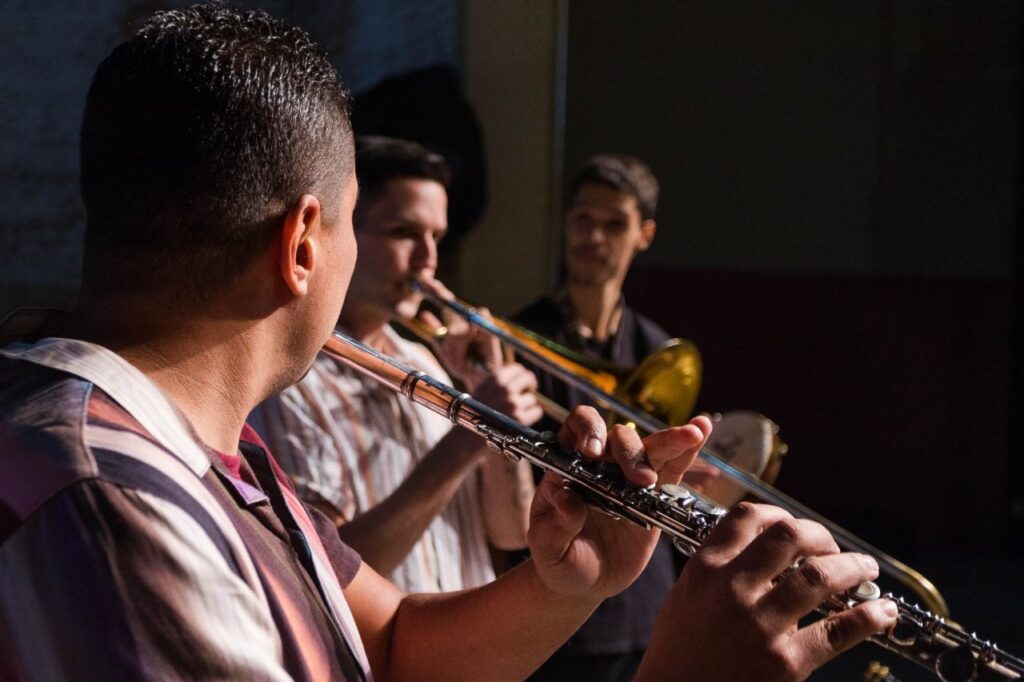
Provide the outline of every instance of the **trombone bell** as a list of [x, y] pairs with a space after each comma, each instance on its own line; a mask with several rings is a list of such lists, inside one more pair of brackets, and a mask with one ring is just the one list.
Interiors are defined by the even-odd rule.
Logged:
[[702, 371], [702, 360], [696, 345], [685, 339], [676, 338], [668, 341], [645, 358], [637, 368], [618, 384], [614, 393], [621, 401], [634, 406], [669, 425], [685, 424], [692, 414], [700, 390]]

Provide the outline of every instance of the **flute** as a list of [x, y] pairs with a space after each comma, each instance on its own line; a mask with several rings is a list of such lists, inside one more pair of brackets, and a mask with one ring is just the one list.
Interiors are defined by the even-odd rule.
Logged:
[[[614, 517], [666, 533], [680, 552], [691, 557], [728, 510], [708, 501], [682, 485], [667, 484], [656, 488], [640, 488], [628, 482], [615, 464], [593, 461], [556, 445], [554, 434], [537, 432], [420, 371], [411, 369], [335, 330], [323, 350], [341, 362], [457, 424], [480, 435], [492, 449], [516, 461], [524, 459], [545, 470], [552, 470], [568, 481], [585, 502]], [[933, 671], [942, 682], [1017, 680], [1024, 678], [1024, 661], [952, 623], [892, 593], [883, 594], [874, 582], [865, 582], [846, 593], [832, 596], [816, 609], [824, 615], [834, 614], [868, 600], [887, 598], [896, 603], [899, 613], [895, 624], [888, 632], [868, 638], [873, 642]]]

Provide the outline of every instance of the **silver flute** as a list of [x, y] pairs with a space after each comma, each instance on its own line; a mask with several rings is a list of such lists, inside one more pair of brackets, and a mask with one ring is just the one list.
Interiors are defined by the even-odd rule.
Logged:
[[[657, 488], [640, 488], [628, 482], [614, 463], [596, 462], [557, 445], [554, 434], [535, 431], [418, 370], [411, 369], [336, 330], [324, 346], [324, 351], [344, 364], [461, 426], [480, 435], [490, 448], [516, 461], [524, 459], [543, 469], [553, 471], [566, 479], [585, 502], [616, 518], [666, 533], [680, 552], [691, 557], [728, 510], [706, 500], [682, 485], [663, 485]], [[1024, 676], [1024, 660], [892, 593], [883, 594], [874, 582], [865, 582], [849, 592], [830, 597], [816, 609], [824, 615], [836, 613], [873, 599], [884, 598], [892, 600], [900, 611], [896, 623], [887, 633], [871, 636], [871, 641], [933, 671], [942, 682], [1021, 680]]]

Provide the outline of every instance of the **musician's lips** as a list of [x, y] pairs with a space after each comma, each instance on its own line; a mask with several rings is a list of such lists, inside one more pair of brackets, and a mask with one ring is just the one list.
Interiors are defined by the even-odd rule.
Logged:
[[396, 288], [401, 291], [403, 297], [410, 298], [421, 293], [421, 292], [418, 286], [418, 280], [414, 279], [402, 279], [395, 283]]
[[409, 280], [401, 280], [392, 282], [389, 288], [389, 295], [392, 305], [414, 305], [418, 306], [423, 296], [422, 292], [413, 287]]

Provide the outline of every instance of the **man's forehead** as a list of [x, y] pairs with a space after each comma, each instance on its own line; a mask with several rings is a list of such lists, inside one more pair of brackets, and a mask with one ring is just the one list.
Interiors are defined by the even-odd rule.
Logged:
[[388, 181], [383, 191], [378, 195], [380, 199], [396, 207], [400, 206], [411, 207], [433, 207], [443, 204], [447, 204], [448, 196], [443, 185], [433, 180], [418, 178], [395, 178]]
[[447, 230], [447, 193], [443, 185], [432, 180], [416, 178], [396, 178], [389, 181], [382, 191], [365, 198], [367, 205], [378, 219], [397, 219], [415, 222], [441, 223], [439, 228]]
[[635, 196], [606, 185], [595, 183], [586, 183], [579, 188], [572, 197], [567, 210], [596, 209], [627, 215], [640, 211]]

